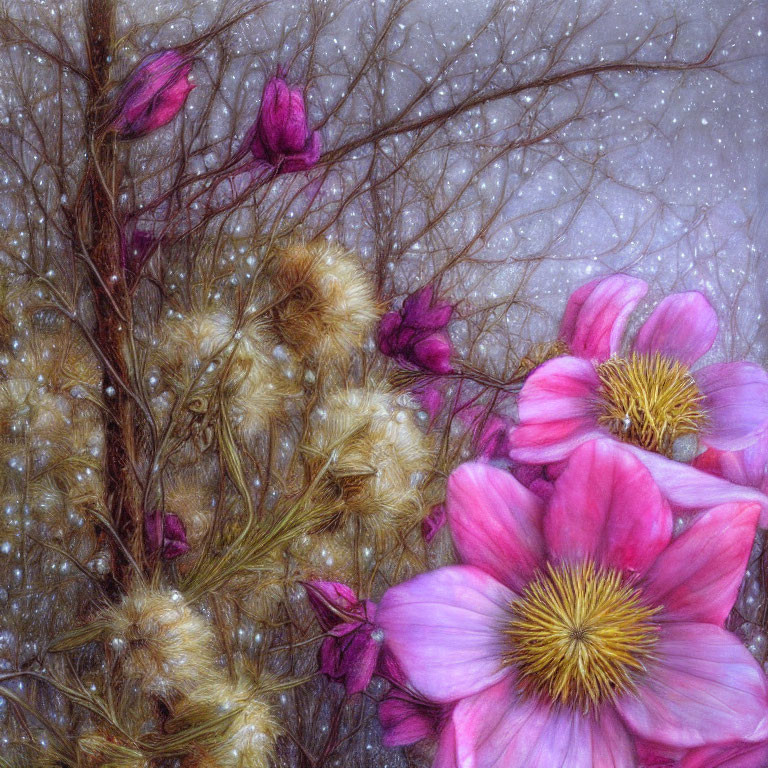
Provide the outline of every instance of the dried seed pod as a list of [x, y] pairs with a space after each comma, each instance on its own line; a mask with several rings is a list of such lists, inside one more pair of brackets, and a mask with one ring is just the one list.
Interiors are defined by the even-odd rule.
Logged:
[[420, 486], [430, 466], [431, 452], [427, 437], [418, 429], [411, 411], [396, 404], [393, 394], [383, 389], [341, 389], [333, 393], [323, 402], [308, 438], [302, 446], [312, 476], [320, 475], [317, 492], [325, 503], [331, 505], [334, 514], [319, 528], [329, 530], [342, 525], [345, 519], [355, 518], [378, 537], [405, 530], [419, 522], [425, 513]]
[[374, 288], [356, 256], [338, 244], [318, 239], [308, 243], [297, 241], [276, 250], [269, 262], [269, 275], [275, 295], [274, 319], [277, 330], [282, 340], [295, 354], [304, 359], [346, 361], [355, 349], [359, 348], [371, 332], [380, 312], [375, 299]]
[[217, 675], [214, 651], [215, 645], [213, 633], [205, 620], [186, 605], [180, 592], [172, 590], [137, 587], [128, 593], [119, 605], [109, 608], [104, 615], [108, 645], [116, 656], [119, 670], [123, 678], [136, 684], [145, 695], [155, 696], [168, 702], [195, 689]]

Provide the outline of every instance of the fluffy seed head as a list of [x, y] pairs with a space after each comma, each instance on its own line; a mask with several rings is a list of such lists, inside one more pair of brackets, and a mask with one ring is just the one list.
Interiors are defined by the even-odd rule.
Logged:
[[217, 308], [192, 311], [188, 316], [167, 320], [158, 349], [158, 363], [166, 383], [184, 402], [198, 432], [198, 441], [205, 446], [210, 438], [211, 409], [216, 407], [216, 398], [223, 397], [224, 405], [233, 424], [243, 436], [249, 439], [266, 428], [270, 420], [282, 412], [287, 398], [297, 393], [299, 387], [291, 380], [292, 372], [274, 355], [279, 341], [267, 320], [260, 319], [238, 324], [233, 316]]
[[415, 424], [412, 413], [396, 404], [391, 393], [381, 390], [346, 389], [333, 392], [322, 405], [322, 414], [308, 440], [302, 447], [313, 475], [324, 471], [320, 485], [323, 500], [337, 510], [326, 526], [331, 529], [340, 525], [347, 517], [357, 518], [375, 532], [381, 534], [419, 522], [424, 512], [420, 483], [428, 470], [431, 453], [426, 437]]
[[180, 592], [139, 587], [128, 593], [120, 604], [109, 609], [105, 614], [108, 647], [115, 653], [123, 677], [137, 684], [146, 694], [156, 696], [166, 701], [191, 691], [205, 682], [215, 670], [213, 633], [205, 620], [187, 606]]
[[175, 714], [176, 722], [183, 722], [189, 728], [200, 727], [206, 720], [210, 722], [234, 712], [223, 733], [208, 744], [197, 744], [182, 763], [183, 768], [269, 768], [272, 764], [276, 739], [280, 731], [275, 715], [263, 692], [257, 684], [249, 684], [240, 672], [236, 684], [223, 680], [196, 688], [180, 706]]
[[621, 573], [586, 562], [576, 565], [551, 566], [527, 587], [520, 599], [511, 604], [511, 618], [504, 631], [509, 641], [505, 661], [517, 669], [520, 683], [526, 693], [546, 696], [554, 702], [586, 711], [606, 700], [611, 700], [626, 691], [634, 689], [634, 676], [643, 670], [657, 640], [657, 627], [652, 620], [657, 610], [643, 604], [639, 589], [626, 581]]
[[316, 359], [346, 359], [370, 334], [379, 315], [372, 284], [356, 256], [339, 245], [316, 239], [310, 243], [294, 242], [276, 251], [272, 260], [270, 277], [275, 293], [275, 324], [285, 344], [301, 357], [312, 357]]
[[597, 370], [600, 381], [598, 421], [624, 441], [633, 443], [648, 450], [671, 456], [673, 444], [678, 437], [698, 432], [705, 420], [706, 415], [702, 405], [703, 397], [687, 367], [678, 361], [662, 356], [657, 352], [652, 355], [635, 353], [629, 358], [614, 357], [599, 365]]

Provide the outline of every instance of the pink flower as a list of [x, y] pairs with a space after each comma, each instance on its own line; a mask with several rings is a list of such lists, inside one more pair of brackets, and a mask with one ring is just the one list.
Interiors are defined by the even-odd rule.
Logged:
[[598, 440], [579, 447], [556, 482], [552, 498], [546, 503], [505, 472], [482, 462], [462, 465], [449, 478], [446, 501], [449, 524], [462, 565], [443, 567], [388, 589], [379, 603], [376, 620], [384, 632], [386, 648], [396, 659], [410, 683], [429, 700], [455, 706], [440, 738], [444, 752], [435, 768], [499, 765], [508, 768], [629, 768], [637, 765], [635, 740], [650, 740], [672, 748], [692, 748], [718, 742], [757, 741], [768, 737], [768, 684], [761, 669], [738, 638], [723, 628], [743, 576], [756, 528], [758, 505], [730, 502], [703, 510], [679, 537], [672, 539], [672, 513], [651, 475], [632, 453], [613, 440]]
[[145, 515], [144, 524], [145, 539], [147, 550], [150, 554], [160, 551], [161, 557], [165, 560], [172, 560], [187, 553], [190, 548], [186, 539], [186, 530], [181, 520], [175, 514], [163, 514], [161, 510], [156, 510]]
[[382, 632], [374, 623], [376, 615], [376, 605], [369, 600], [359, 601], [351, 588], [343, 584], [334, 582], [315, 581], [304, 584], [311, 605], [323, 630], [331, 635], [324, 639], [319, 652], [320, 670], [334, 680], [344, 683], [347, 693], [351, 695], [363, 691], [367, 687], [376, 668], [383, 638]]
[[411, 369], [419, 369], [438, 374], [448, 374], [453, 370], [450, 361], [452, 350], [451, 341], [445, 329], [451, 318], [453, 307], [448, 303], [434, 300], [434, 289], [431, 284], [412, 294], [406, 299], [400, 311], [387, 313], [380, 321], [378, 332], [378, 347], [384, 355], [394, 358], [401, 366]]
[[188, 80], [192, 65], [192, 59], [174, 50], [168, 50], [145, 57], [120, 87], [113, 110], [114, 116], [110, 125], [122, 139], [134, 139], [144, 136], [171, 121], [182, 108], [187, 97], [195, 85]]
[[310, 169], [319, 161], [322, 145], [320, 133], [310, 129], [307, 119], [303, 89], [299, 87], [290, 87], [281, 76], [269, 79], [264, 88], [261, 104], [257, 119], [245, 138], [244, 144], [251, 152], [255, 160], [270, 165], [279, 173], [292, 173]]
[[[511, 458], [531, 464], [545, 464], [566, 459], [577, 446], [597, 437], [609, 436], [627, 443], [648, 468], [673, 504], [687, 505], [732, 500], [726, 486], [681, 463], [670, 461], [676, 441], [681, 437], [724, 450], [739, 450], [753, 443], [768, 424], [768, 376], [762, 368], [749, 362], [716, 363], [690, 373], [690, 368], [711, 346], [719, 329], [716, 314], [704, 296], [696, 291], [671, 295], [661, 301], [641, 328], [626, 356], [620, 353], [622, 334], [630, 312], [648, 289], [643, 281], [620, 274], [590, 282], [571, 295], [561, 324], [560, 339], [567, 344], [572, 354], [547, 361], [531, 372], [522, 389], [518, 400], [519, 426], [511, 432]], [[756, 493], [752, 497], [764, 504], [767, 499]]]

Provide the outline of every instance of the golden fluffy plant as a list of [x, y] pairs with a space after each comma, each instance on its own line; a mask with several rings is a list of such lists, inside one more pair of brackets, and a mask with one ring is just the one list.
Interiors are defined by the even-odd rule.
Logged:
[[342, 526], [348, 520], [358, 521], [367, 531], [383, 539], [412, 528], [421, 520], [425, 513], [422, 485], [431, 467], [432, 451], [427, 437], [416, 425], [413, 411], [398, 404], [396, 396], [380, 385], [374, 388], [345, 388], [330, 393], [317, 408], [313, 417], [313, 426], [301, 447], [311, 476], [320, 473], [322, 468], [326, 468], [316, 492], [333, 511], [321, 529], [331, 531]]
[[94, 732], [85, 734], [78, 739], [77, 744], [78, 759], [83, 768], [150, 768], [150, 763], [144, 755], [138, 750], [120, 743], [99, 733]]
[[208, 623], [187, 605], [181, 593], [175, 590], [137, 586], [127, 593], [120, 604], [107, 609], [103, 617], [108, 645], [114, 655], [119, 674], [123, 680], [138, 687], [145, 695], [156, 697], [169, 704], [216, 677], [215, 637]]
[[224, 406], [233, 425], [244, 439], [250, 440], [266, 429], [272, 419], [284, 413], [286, 405], [298, 390], [290, 364], [281, 358], [278, 339], [268, 320], [263, 317], [240, 318], [220, 307], [210, 307], [168, 317], [162, 325], [159, 343], [154, 351], [153, 362], [162, 373], [163, 390], [157, 392], [154, 401], [160, 422], [173, 417], [184, 423], [199, 450], [207, 448], [212, 440], [218, 411]]
[[318, 239], [307, 242], [295, 240], [275, 248], [268, 256], [267, 270], [274, 296], [273, 314], [277, 331], [286, 346], [299, 358], [319, 362], [336, 361], [343, 362], [357, 350], [371, 333], [380, 313], [372, 283], [356, 255], [337, 243]]
[[249, 680], [249, 673], [241, 668], [237, 673], [235, 683], [225, 678], [198, 687], [174, 710], [173, 719], [168, 723], [171, 728], [182, 725], [188, 729], [197, 727], [200, 722], [210, 722], [220, 717], [224, 725], [220, 738], [208, 746], [197, 745], [190, 749], [182, 764], [183, 768], [269, 768], [274, 754], [276, 739], [280, 731], [273, 709], [268, 700], [268, 691], [263, 683]]

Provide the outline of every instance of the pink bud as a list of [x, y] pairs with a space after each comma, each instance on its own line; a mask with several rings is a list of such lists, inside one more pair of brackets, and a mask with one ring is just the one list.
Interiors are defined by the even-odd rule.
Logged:
[[246, 136], [245, 144], [253, 155], [254, 159], [274, 167], [278, 173], [291, 173], [310, 169], [319, 161], [322, 141], [319, 132], [310, 128], [307, 119], [303, 90], [299, 87], [290, 87], [282, 77], [273, 77], [266, 83], [257, 119]]
[[364, 606], [359, 602], [355, 593], [350, 587], [342, 583], [322, 581], [312, 581], [304, 584], [310, 604], [323, 630], [328, 631], [336, 625], [348, 621], [353, 621], [365, 618]]
[[182, 522], [176, 515], [170, 514], [163, 515], [160, 509], [149, 513], [145, 513], [144, 528], [146, 547], [150, 554], [160, 550], [161, 557], [165, 560], [172, 560], [188, 552], [190, 548], [186, 540], [186, 531]]
[[401, 310], [387, 313], [380, 322], [378, 332], [378, 345], [381, 353], [394, 358], [402, 367], [419, 369], [443, 375], [453, 371], [450, 361], [453, 349], [451, 341], [445, 329], [451, 318], [453, 307], [448, 303], [434, 300], [434, 287], [429, 285], [412, 294], [406, 299]]
[[330, 635], [324, 639], [319, 652], [320, 671], [337, 681], [344, 683], [347, 693], [351, 695], [363, 691], [367, 686], [376, 668], [383, 641], [383, 633], [375, 624], [376, 605], [369, 600], [359, 601], [351, 587], [340, 583], [316, 581], [304, 584], [311, 605], [323, 630]]
[[188, 79], [192, 64], [191, 59], [174, 50], [168, 50], [145, 57], [119, 88], [113, 111], [114, 116], [110, 125], [122, 139], [134, 139], [144, 136], [171, 121], [182, 108], [188, 95], [195, 86]]

